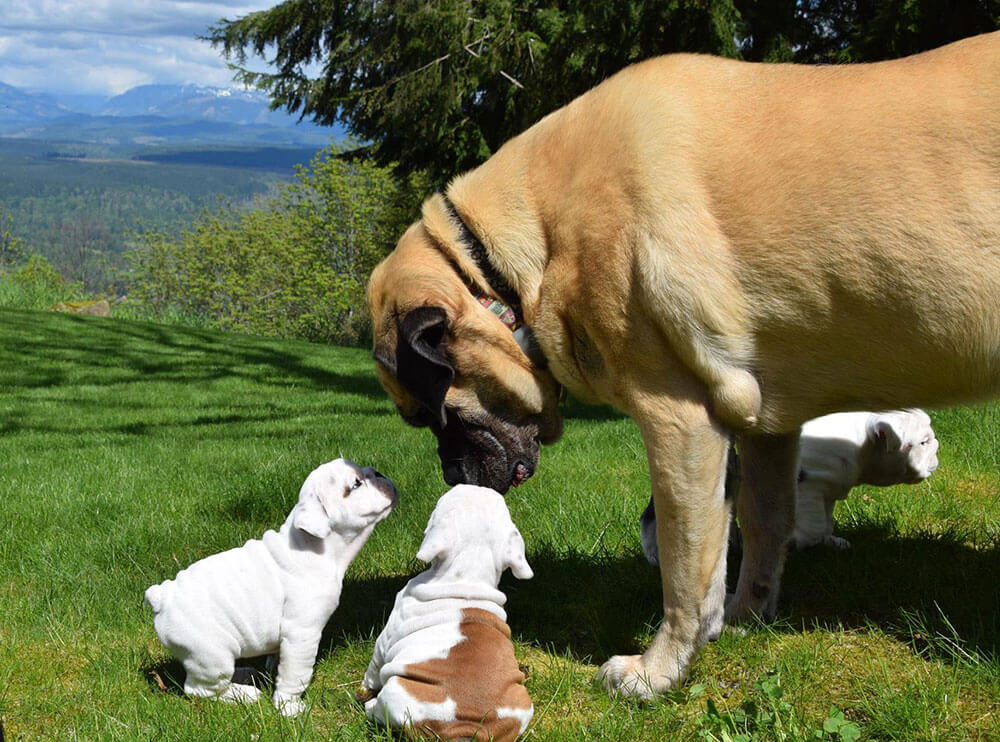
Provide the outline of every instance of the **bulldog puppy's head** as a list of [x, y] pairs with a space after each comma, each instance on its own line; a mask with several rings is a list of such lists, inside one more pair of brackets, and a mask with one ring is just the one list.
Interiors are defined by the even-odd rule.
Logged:
[[374, 353], [378, 378], [404, 420], [411, 425], [430, 428], [437, 439], [444, 479], [448, 484], [473, 483], [504, 493], [529, 478], [537, 467], [540, 443], [554, 442], [563, 430], [558, 410], [559, 387], [550, 373], [529, 358], [506, 325], [474, 297], [462, 275], [481, 275], [462, 250], [453, 227], [439, 213], [432, 201], [424, 207], [424, 218], [406, 231], [394, 251], [373, 271], [368, 288], [368, 299], [373, 321]]
[[910, 484], [922, 481], [929, 477], [938, 467], [937, 455], [939, 443], [932, 428], [929, 416], [921, 409], [908, 409], [872, 414], [867, 423], [867, 433], [870, 451], [864, 466], [863, 476], [866, 483], [881, 486], [906, 483]]
[[362, 468], [347, 459], [337, 459], [320, 466], [310, 473], [301, 487], [298, 501], [291, 515], [293, 526], [319, 539], [324, 539], [334, 533], [350, 539], [372, 527], [388, 515], [398, 500], [397, 490], [391, 481], [370, 467]]
[[524, 540], [511, 518], [503, 496], [491, 489], [472, 485], [457, 485], [439, 499], [426, 526], [424, 540], [416, 555], [421, 561], [456, 568], [466, 580], [489, 573], [488, 580], [495, 588], [503, 571], [509, 568], [517, 579], [531, 579], [533, 572], [526, 559]]

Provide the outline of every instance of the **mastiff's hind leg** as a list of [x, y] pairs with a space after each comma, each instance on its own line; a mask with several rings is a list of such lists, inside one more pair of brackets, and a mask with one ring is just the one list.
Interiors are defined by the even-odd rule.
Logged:
[[742, 562], [736, 591], [726, 606], [726, 621], [736, 621], [755, 615], [766, 618], [772, 618], [776, 611], [781, 578], [788, 542], [793, 532], [795, 520], [795, 495], [797, 483], [799, 432], [783, 435], [742, 435], [738, 440], [741, 479], [737, 507], [743, 547]]

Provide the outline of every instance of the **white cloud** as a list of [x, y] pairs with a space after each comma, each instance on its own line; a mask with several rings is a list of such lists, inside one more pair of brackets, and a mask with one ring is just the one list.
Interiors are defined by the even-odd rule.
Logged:
[[194, 83], [223, 86], [232, 84], [232, 75], [218, 51], [196, 37], [223, 18], [234, 19], [253, 11], [270, 8], [280, 0], [211, 0], [203, 2], [187, 0], [0, 0], [0, 82], [49, 92], [113, 95], [137, 85], [155, 83]]

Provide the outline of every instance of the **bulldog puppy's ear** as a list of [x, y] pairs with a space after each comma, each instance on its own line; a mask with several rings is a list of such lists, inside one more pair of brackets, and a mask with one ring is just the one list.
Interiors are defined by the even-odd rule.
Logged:
[[448, 541], [440, 531], [436, 531], [428, 528], [423, 541], [416, 555], [417, 559], [429, 564], [446, 552], [450, 546]]
[[448, 316], [442, 307], [425, 306], [414, 309], [407, 313], [401, 322], [396, 361], [396, 378], [434, 417], [442, 428], [446, 422], [444, 403], [445, 396], [454, 378], [454, 370], [448, 353], [447, 342]]
[[331, 532], [330, 517], [325, 508], [319, 494], [315, 488], [311, 488], [308, 492], [300, 495], [300, 500], [295, 507], [292, 520], [293, 527], [297, 528], [319, 539], [324, 539], [329, 536]]
[[897, 427], [898, 423], [894, 418], [886, 416], [879, 416], [869, 423], [869, 437], [875, 440], [884, 442], [887, 451], [892, 452], [900, 450], [902, 446], [902, 431]]
[[525, 580], [533, 578], [533, 571], [527, 561], [525, 550], [525, 544], [522, 536], [519, 531], [515, 527], [508, 540], [504, 556], [504, 567], [510, 569], [515, 578]]

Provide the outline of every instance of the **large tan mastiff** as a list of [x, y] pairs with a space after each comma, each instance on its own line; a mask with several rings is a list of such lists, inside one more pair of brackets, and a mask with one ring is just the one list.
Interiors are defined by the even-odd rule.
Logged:
[[751, 64], [703, 56], [674, 55], [629, 67], [506, 143], [492, 158], [425, 202], [421, 216], [370, 279], [378, 377], [408, 423], [429, 426], [437, 437], [445, 479], [506, 489], [532, 475], [539, 446], [560, 436], [559, 384], [582, 399], [613, 405], [637, 421], [646, 444], [656, 514], [665, 619], [645, 655], [611, 657], [599, 674], [611, 691], [644, 695], [666, 690], [681, 679], [698, 648], [722, 629], [728, 515], [722, 479], [729, 437], [736, 434], [742, 464], [738, 511], [745, 542], [738, 586], [725, 611], [730, 618], [774, 612], [785, 547], [794, 522], [797, 430], [805, 420], [838, 410], [936, 406], [991, 396], [1000, 388], [1000, 32], [900, 60], [867, 65], [819, 67]]

